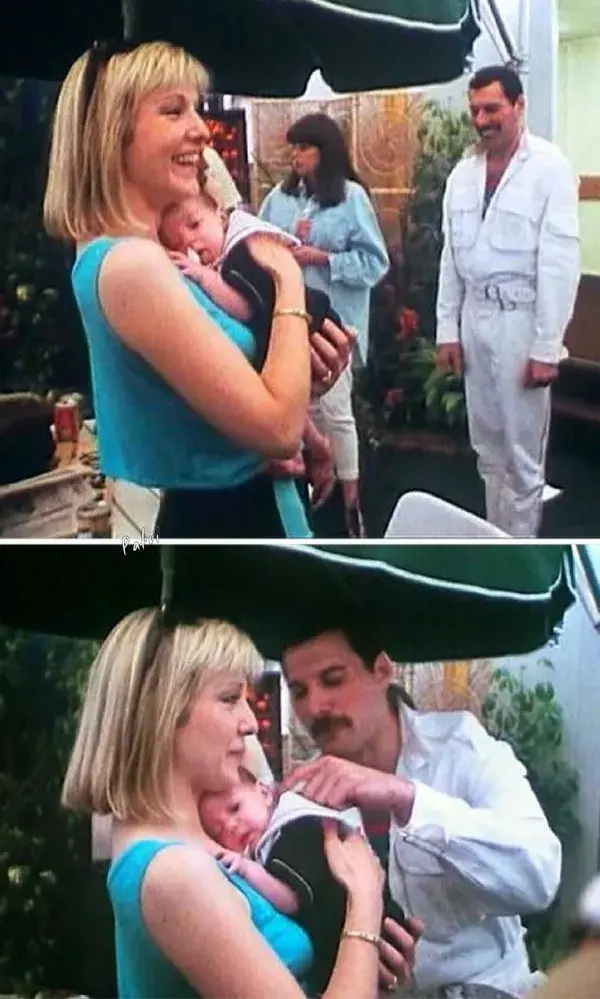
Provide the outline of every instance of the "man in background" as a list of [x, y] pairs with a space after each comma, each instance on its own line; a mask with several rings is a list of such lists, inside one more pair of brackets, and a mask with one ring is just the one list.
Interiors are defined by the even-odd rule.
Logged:
[[471, 118], [480, 140], [454, 168], [447, 182], [443, 208], [443, 243], [437, 306], [437, 355], [439, 367], [464, 375], [469, 433], [484, 484], [487, 520], [511, 536], [536, 537], [541, 519], [551, 404], [550, 386], [557, 377], [565, 333], [573, 311], [580, 275], [578, 225], [578, 186], [570, 165], [556, 146], [530, 133], [524, 125], [525, 103], [521, 81], [513, 69], [498, 66], [481, 69], [470, 81], [468, 95]]

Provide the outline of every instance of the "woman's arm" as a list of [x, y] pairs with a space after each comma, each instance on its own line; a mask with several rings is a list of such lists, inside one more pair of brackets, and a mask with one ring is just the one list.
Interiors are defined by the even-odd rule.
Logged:
[[[275, 318], [267, 360], [260, 376], [255, 372], [240, 350], [199, 307], [161, 247], [151, 241], [133, 239], [120, 242], [107, 254], [99, 275], [99, 296], [104, 315], [126, 345], [143, 357], [190, 406], [230, 439], [267, 457], [287, 457], [294, 454], [302, 439], [310, 393], [310, 353], [306, 322], [294, 315]], [[276, 309], [304, 310], [304, 289], [301, 273], [288, 250], [274, 241], [269, 255], [276, 287]]]
[[370, 288], [376, 285], [385, 275], [389, 269], [389, 258], [384, 239], [372, 204], [368, 196], [359, 184], [349, 184], [347, 198], [345, 204], [349, 217], [350, 227], [347, 248], [339, 252], [330, 252], [329, 257], [330, 275], [332, 282], [339, 282], [358, 288]]
[[[141, 899], [142, 915], [147, 929], [164, 956], [183, 974], [198, 994], [217, 999], [263, 999], [267, 996], [276, 996], [280, 999], [304, 999], [304, 992], [254, 927], [242, 897], [226, 879], [209, 856], [192, 847], [172, 846], [160, 851], [149, 865], [142, 887]], [[375, 999], [377, 994], [378, 952], [376, 947], [362, 940], [343, 938], [332, 978], [323, 999]], [[370, 903], [359, 903], [350, 907], [345, 928], [376, 934], [379, 929], [382, 909]]]

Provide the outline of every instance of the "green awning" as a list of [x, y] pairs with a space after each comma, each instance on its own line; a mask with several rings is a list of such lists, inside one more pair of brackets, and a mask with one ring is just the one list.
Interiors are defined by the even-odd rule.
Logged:
[[214, 92], [252, 96], [293, 97], [301, 95], [312, 72], [319, 68], [332, 89], [343, 92], [432, 84], [452, 80], [463, 73], [474, 42], [480, 31], [479, 0], [167, 0], [90, 0], [78, 5], [69, 0], [50, 0], [34, 18], [26, 16], [27, 0], [22, 4], [11, 4], [4, 17], [0, 41], [0, 74], [61, 80], [72, 61], [97, 38], [121, 37], [124, 23], [127, 34], [139, 41], [160, 38], [184, 45], [211, 68]]
[[[265, 657], [277, 659], [286, 643], [303, 636], [306, 629], [351, 619], [362, 621], [396, 660], [414, 662], [526, 653], [542, 646], [553, 636], [574, 597], [572, 552], [569, 546], [498, 543], [461, 545], [383, 544], [321, 546], [280, 544], [173, 546], [173, 602], [200, 615], [224, 617], [251, 633]], [[161, 590], [161, 550], [157, 545], [123, 554], [121, 547], [79, 544], [59, 547], [33, 546], [0, 548], [0, 576], [5, 587], [0, 605], [0, 623], [33, 630], [102, 638], [125, 613], [142, 606], [157, 606]]]

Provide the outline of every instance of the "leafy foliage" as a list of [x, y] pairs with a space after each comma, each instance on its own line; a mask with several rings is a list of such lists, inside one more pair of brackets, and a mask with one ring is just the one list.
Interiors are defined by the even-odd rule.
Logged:
[[421, 123], [418, 130], [419, 152], [414, 164], [412, 180], [412, 194], [409, 200], [404, 227], [404, 261], [407, 304], [419, 313], [422, 331], [430, 340], [435, 338], [435, 319], [439, 264], [442, 248], [442, 207], [444, 190], [449, 174], [462, 157], [467, 147], [473, 143], [474, 135], [469, 117], [466, 113], [460, 114], [431, 100], [425, 104]]
[[94, 643], [0, 630], [0, 871], [0, 922], [4, 928], [0, 938], [0, 993], [33, 994], [41, 987], [57, 988], [76, 987], [76, 981], [65, 981], [64, 976], [75, 975], [74, 960], [81, 948], [68, 913], [80, 911], [78, 895], [90, 866], [88, 826], [60, 809], [60, 787], [72, 745], [81, 688], [95, 650]]
[[[552, 829], [560, 840], [564, 856], [576, 849], [580, 831], [580, 825], [574, 810], [579, 790], [578, 774], [562, 757], [564, 724], [562, 710], [551, 683], [537, 683], [534, 689], [527, 688], [520, 677], [511, 671], [501, 669], [496, 672], [489, 692], [483, 704], [483, 714], [486, 725], [491, 734], [508, 742], [527, 770], [529, 780]], [[561, 892], [547, 912], [531, 915], [524, 920], [528, 930], [527, 940], [530, 957], [535, 967], [545, 969], [566, 952], [567, 938], [558, 910]], [[543, 665], [553, 668], [550, 660], [542, 660]]]
[[89, 370], [85, 342], [70, 285], [69, 270], [72, 253], [47, 237], [42, 224], [41, 207], [50, 113], [54, 95], [54, 86], [35, 81], [9, 80], [4, 78], [0, 85], [0, 392], [30, 391], [43, 393], [51, 389], [89, 389]]
[[468, 116], [459, 115], [435, 102], [427, 102], [423, 106], [418, 135], [420, 147], [414, 164], [410, 196], [402, 222], [403, 255], [394, 257], [388, 277], [374, 293], [371, 321], [371, 352], [368, 369], [359, 386], [364, 411], [366, 402], [373, 414], [374, 436], [383, 436], [387, 430], [431, 428], [464, 436], [466, 428], [466, 410], [462, 380], [449, 373], [437, 371], [435, 361], [435, 319], [439, 263], [442, 246], [442, 206], [445, 184], [449, 174], [474, 138]]

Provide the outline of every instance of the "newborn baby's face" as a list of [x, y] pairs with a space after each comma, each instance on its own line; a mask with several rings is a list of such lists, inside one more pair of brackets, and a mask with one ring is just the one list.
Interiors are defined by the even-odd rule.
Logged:
[[221, 254], [224, 241], [224, 227], [219, 210], [199, 197], [184, 202], [163, 225], [164, 238], [169, 248], [185, 253], [190, 249], [195, 251], [203, 264], [209, 265], [215, 262]]
[[226, 849], [241, 853], [247, 849], [255, 847], [267, 826], [271, 810], [271, 792], [260, 785], [251, 785], [243, 783], [236, 786], [227, 793], [203, 796], [199, 806], [199, 813], [205, 832]]

